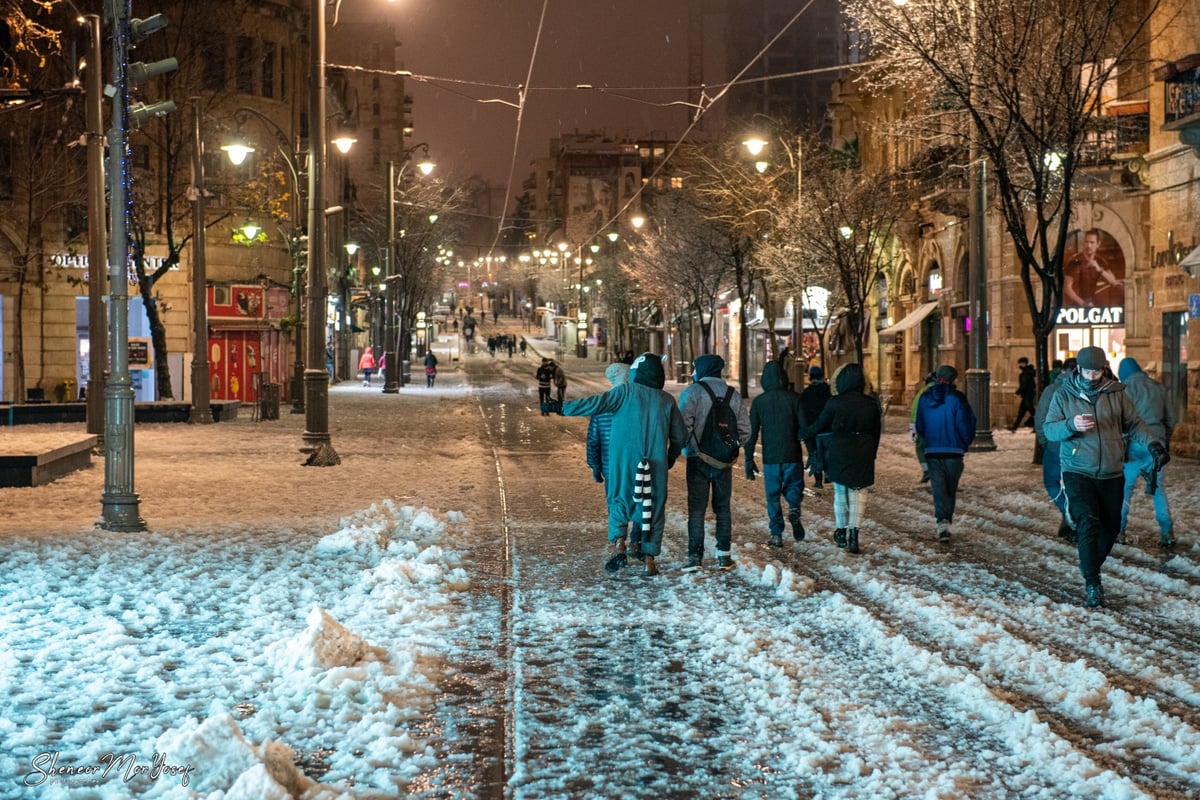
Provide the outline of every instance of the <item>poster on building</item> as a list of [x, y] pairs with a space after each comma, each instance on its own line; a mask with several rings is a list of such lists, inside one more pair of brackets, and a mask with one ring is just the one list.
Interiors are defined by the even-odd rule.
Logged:
[[1064, 255], [1062, 309], [1056, 322], [1060, 325], [1123, 325], [1126, 265], [1121, 247], [1111, 235], [1099, 229], [1093, 228], [1086, 230], [1076, 230], [1069, 235]]

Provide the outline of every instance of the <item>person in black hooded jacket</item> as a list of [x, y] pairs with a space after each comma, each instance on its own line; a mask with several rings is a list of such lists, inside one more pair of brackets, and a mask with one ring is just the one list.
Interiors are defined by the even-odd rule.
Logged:
[[755, 460], [755, 450], [761, 431], [762, 437], [762, 472], [767, 507], [771, 547], [781, 547], [784, 527], [781, 498], [786, 499], [789, 508], [787, 519], [791, 526], [795, 542], [803, 540], [806, 534], [800, 519], [804, 485], [803, 455], [796, 432], [806, 424], [799, 396], [787, 386], [785, 373], [780, 362], [772, 361], [764, 365], [760, 382], [763, 392], [752, 401], [750, 408], [750, 437], [744, 448], [745, 477], [752, 481], [760, 470]]
[[866, 394], [866, 377], [860, 364], [850, 363], [840, 368], [835, 377], [834, 384], [837, 392], [826, 404], [820, 416], [798, 432], [798, 438], [803, 439], [828, 434], [826, 474], [834, 486], [835, 543], [853, 553], [859, 553], [859, 528], [865, 505], [865, 488], [874, 484], [875, 462], [882, 429], [880, 404], [875, 396]]

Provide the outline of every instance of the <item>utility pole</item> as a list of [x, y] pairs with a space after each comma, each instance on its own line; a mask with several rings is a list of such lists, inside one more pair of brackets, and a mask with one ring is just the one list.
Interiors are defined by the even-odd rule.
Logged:
[[203, 114], [200, 97], [193, 97], [193, 153], [192, 166], [193, 222], [192, 278], [193, 326], [193, 354], [191, 379], [192, 403], [189, 421], [193, 423], [208, 424], [213, 422], [210, 401], [211, 388], [209, 371], [207, 329], [206, 212], [206, 186], [203, 158], [203, 136], [202, 132]]
[[397, 331], [395, 323], [394, 277], [396, 264], [396, 207], [395, 196], [397, 175], [395, 161], [389, 161], [387, 188], [388, 195], [387, 208], [388, 239], [387, 256], [385, 263], [383, 298], [382, 297], [383, 316], [385, 375], [383, 393], [395, 394], [399, 392], [402, 367], [397, 350]]
[[87, 59], [86, 97], [88, 212], [88, 299], [89, 365], [86, 395], [87, 432], [98, 436], [102, 445], [105, 428], [105, 373], [107, 369], [107, 314], [104, 303], [105, 285], [105, 271], [103, 267], [107, 262], [107, 240], [105, 194], [104, 149], [105, 141], [102, 118], [103, 96], [101, 22], [99, 15], [89, 14], [84, 17], [89, 29], [89, 49]]

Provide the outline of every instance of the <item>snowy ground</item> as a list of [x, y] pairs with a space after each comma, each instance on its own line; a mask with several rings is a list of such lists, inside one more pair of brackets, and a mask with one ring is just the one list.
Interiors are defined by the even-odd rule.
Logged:
[[[939, 546], [902, 423], [889, 420], [858, 558], [833, 547], [829, 491], [805, 499], [806, 541], [784, 551], [768, 550], [759, 484], [735, 479], [735, 571], [680, 574], [685, 534], [682, 469], [673, 472], [663, 575], [648, 579], [633, 568], [606, 577], [602, 495], [582, 463], [583, 420], [541, 417], [533, 407], [532, 360], [483, 357], [444, 369], [435, 390], [407, 389], [396, 398], [351, 383], [331, 389], [331, 433], [344, 464], [323, 470], [298, 467], [302, 416], [274, 422], [139, 426], [135, 482], [149, 530], [138, 535], [97, 531], [103, 464], [34, 489], [0, 489], [0, 742], [0, 798], [544, 797], [1179, 798], [1200, 796], [1200, 554], [1195, 535], [1200, 465], [1178, 459], [1167, 470], [1180, 544], [1174, 554], [1159, 553], [1148, 498], [1137, 496], [1138, 518], [1104, 570], [1109, 608], [1086, 611], [1072, 549], [1053, 536], [1058, 523], [1030, 460], [1031, 436], [998, 431], [996, 452], [969, 456], [953, 543]], [[0, 451], [79, 435], [82, 426], [41, 426], [0, 432]], [[571, 396], [604, 387], [601, 367], [567, 360]]]

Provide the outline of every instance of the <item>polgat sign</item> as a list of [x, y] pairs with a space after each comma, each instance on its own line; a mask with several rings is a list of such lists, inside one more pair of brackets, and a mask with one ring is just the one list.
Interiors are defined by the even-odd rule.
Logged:
[[1111, 325], [1119, 326], [1124, 324], [1124, 309], [1121, 305], [1110, 307], [1077, 307], [1061, 308], [1056, 319], [1056, 326], [1078, 326]]

